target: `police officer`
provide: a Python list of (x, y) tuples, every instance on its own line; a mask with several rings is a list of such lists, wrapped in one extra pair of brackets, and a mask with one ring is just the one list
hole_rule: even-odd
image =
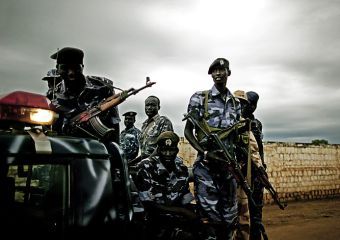
[[(55, 98), (52, 102), (59, 112), (59, 119), (54, 129), (61, 133), (82, 136), (99, 137), (95, 135), (91, 135), (93, 127), (86, 129), (72, 129), (68, 128), (69, 120), (74, 116), (96, 105), (105, 98), (112, 96), (115, 92), (111, 81), (105, 78), (84, 76), (83, 71), (84, 66), (83, 62), (84, 54), (81, 49), (70, 47), (66, 47), (61, 49), (52, 55), (51, 58), (56, 60), (56, 67), (61, 79), (61, 83), (55, 93)], [(119, 124), (120, 120), (117, 106), (99, 115), (99, 117), (92, 126), (102, 127), (104, 133), (111, 133), (101, 136), (103, 141), (113, 141), (119, 144)], [(123, 92), (121, 95), (122, 98), (126, 97), (127, 93)]]
[[(52, 102), (54, 106), (59, 114), (58, 122), (52, 127), (60, 134), (69, 135), (79, 137), (88, 137), (97, 139), (104, 143), (110, 155), (111, 169), (112, 178), (115, 179), (113, 186), (114, 190), (117, 194), (114, 202), (117, 204), (117, 216), (124, 221), (128, 221), (133, 210), (131, 197), (130, 182), (126, 160), (122, 156), (120, 148), (118, 148), (120, 131), (119, 126), (120, 119), (117, 105), (106, 111), (100, 113), (95, 117), (89, 119), (83, 124), (77, 127), (71, 127), (70, 122), (73, 117), (91, 108), (94, 108), (103, 100), (114, 95), (115, 93), (112, 81), (105, 78), (89, 76), (83, 74), (84, 63), (83, 65), (84, 52), (80, 49), (71, 47), (65, 47), (53, 54), (51, 58), (56, 60), (56, 67), (62, 80), (55, 92), (55, 97)], [(122, 91), (119, 96), (123, 101), (127, 96), (127, 91)]]
[(49, 88), (46, 94), (47, 97), (51, 100), (53, 99), (54, 95), (54, 89), (57, 88), (62, 79), (60, 77), (57, 72), (57, 69), (52, 69), (48, 71), (46, 76), (42, 78), (42, 80), (47, 81), (48, 87)]
[(123, 114), (124, 118), (124, 123), (126, 128), (121, 132), (120, 137), (120, 145), (122, 149), (125, 154), (127, 161), (129, 161), (137, 157), (139, 149), (139, 140), (141, 132), (139, 129), (134, 126), (135, 121), (136, 121), (135, 117), (137, 113), (133, 111), (130, 111)]
[(141, 130), (140, 142), (141, 146), (141, 159), (145, 158), (152, 154), (156, 147), (156, 142), (157, 138), (162, 132), (167, 131), (173, 131), (173, 126), (171, 121), (165, 116), (159, 115), (160, 105), (160, 101), (158, 97), (154, 96), (148, 96), (145, 101), (145, 112), (148, 118), (143, 122)]
[(256, 139), (258, 146), (259, 146), (259, 150), (263, 166), (265, 166), (264, 157), (263, 145), (262, 140), (263, 139), (262, 124), (260, 120), (256, 118), (255, 119), (254, 113), (257, 108), (257, 104), (259, 99), (259, 95), (255, 92), (254, 91), (250, 91), (246, 93), (249, 103), (247, 108), (245, 109), (244, 113), (244, 117), (250, 119), (252, 127), (252, 131)]
[(189, 175), (187, 167), (183, 164), (183, 160), (177, 156), (179, 151), (178, 146), (179, 139), (178, 135), (171, 131), (165, 131), (160, 134), (157, 139), (155, 152), (148, 157), (137, 164), (137, 172), (135, 178), (135, 182), (139, 192), (140, 198), (148, 214), (150, 222), (150, 229), (151, 238), (162, 239), (170, 239), (170, 235), (184, 235), (182, 227), (186, 224), (180, 224), (181, 219), (191, 222), (197, 219), (193, 211), (188, 207), (193, 199), (189, 189)]
[[(202, 218), (206, 218), (211, 226), (206, 239), (232, 239), (233, 228), (237, 220), (237, 197), (236, 192), (237, 186), (236, 181), (232, 174), (227, 170), (225, 166), (220, 165), (218, 161), (214, 160), (215, 156), (219, 153), (212, 151), (211, 147), (204, 146), (200, 138), (200, 129), (196, 129), (192, 122), (187, 120), (184, 133), (189, 142), (198, 152), (197, 158), (194, 164), (193, 169), (196, 203), (198, 204), (200, 212)], [(227, 87), (227, 80), (231, 73), (229, 66), (229, 61), (224, 58), (218, 58), (213, 61), (208, 70), (208, 74), (212, 77), (214, 84), (212, 88), (206, 91), (198, 91), (191, 96), (188, 106), (188, 112), (197, 112), (197, 119), (211, 131), (218, 130), (223, 130), (239, 122), (241, 114), (241, 108), (239, 100), (235, 99), (231, 92)], [(232, 149), (234, 145), (234, 139), (227, 135), (221, 140), (228, 149)]]
[[(253, 198), (258, 207), (249, 206), (250, 214), (250, 240), (261, 240), (261, 234), (265, 239), (266, 235), (265, 230), (262, 221), (263, 196), (264, 187), (259, 180), (256, 174), (255, 170), (252, 178)], [(262, 138), (263, 140), (262, 128), (262, 124), (254, 115), (257, 105), (259, 99), (259, 95), (254, 91), (250, 91), (246, 93), (249, 102), (248, 106), (245, 110), (243, 115), (251, 120), (251, 130), (255, 137), (259, 150), (263, 167), (266, 168), (266, 165), (264, 161), (264, 156), (263, 145)]]
[[(252, 131), (249, 124), (244, 128), (248, 131), (242, 131), (240, 135), (236, 153), (237, 159), (241, 165), (243, 169), (244, 174), (247, 178), (249, 184), (253, 183), (252, 182), (253, 173), (255, 173), (255, 166), (262, 167), (262, 163), (257, 142)], [(246, 195), (242, 189), (238, 186), (238, 197), (239, 217), (238, 228), (234, 239), (243, 240), (248, 240), (250, 236), (250, 230), (252, 226), (250, 221), (250, 217), (249, 208), (255, 209), (256, 207), (249, 203)], [(247, 115), (247, 109), (249, 109), (249, 104), (248, 97), (245, 91), (241, 90), (234, 91), (234, 96), (239, 99), (241, 105), (242, 119)], [(245, 149), (242, 152), (240, 148)]]

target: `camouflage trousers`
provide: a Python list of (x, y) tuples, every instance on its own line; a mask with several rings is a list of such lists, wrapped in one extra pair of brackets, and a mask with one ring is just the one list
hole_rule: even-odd
[(233, 239), (236, 240), (249, 240), (250, 230), (250, 217), (248, 203), (248, 199), (245, 193), (239, 185), (237, 189), (238, 207), (238, 225), (234, 233), (234, 235)]
[(267, 238), (262, 220), (262, 211), (264, 202), (263, 201), (263, 194), (264, 188), (261, 182), (254, 175), (254, 179), (252, 180), (253, 186), (252, 185), (253, 191), (253, 198), (256, 205), (256, 207), (251, 205), (249, 205), (250, 217), (250, 240), (258, 240), (265, 239)]
[(195, 199), (198, 206), (199, 213), (201, 217), (206, 219), (211, 225), (211, 230), (209, 236), (205, 239), (222, 239), (222, 235), (224, 240), (231, 240), (232, 236), (231, 232), (233, 231), (235, 223), (237, 220), (237, 186), (236, 181), (227, 170), (217, 166), (212, 166), (202, 161), (194, 163), (193, 173), (194, 177), (194, 185)]

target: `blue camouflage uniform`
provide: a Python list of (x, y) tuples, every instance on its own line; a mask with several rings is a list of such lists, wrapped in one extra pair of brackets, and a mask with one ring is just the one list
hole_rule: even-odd
[(139, 140), (141, 133), (141, 131), (134, 126), (128, 129), (125, 129), (121, 132), (120, 137), (120, 146), (125, 154), (127, 161), (131, 160), (137, 157), (139, 149)]
[[(72, 94), (67, 91), (65, 84), (63, 81), (59, 84), (57, 90), (56, 88), (55, 97), (52, 101), (52, 103), (58, 111), (59, 115), (59, 118), (55, 124), (54, 129), (62, 133), (67, 134), (68, 132), (72, 132), (76, 129), (68, 129), (69, 120), (73, 117), (82, 112), (90, 108), (95, 106), (100, 103), (103, 99), (107, 98), (115, 94), (114, 88), (111, 80), (103, 77), (91, 76), (84, 76), (84, 86), (82, 91), (78, 94)], [(110, 128), (114, 128), (115, 125), (118, 125), (121, 120), (119, 116), (118, 106), (115, 106), (99, 115), (100, 119), (104, 125)], [(79, 131), (71, 135), (89, 136)], [(72, 115), (67, 113), (72, 110)], [(115, 134), (119, 134), (119, 132)]]
[(150, 158), (146, 158), (137, 164), (136, 183), (138, 190), (139, 188), (140, 193), (139, 193), (141, 201), (153, 201), (159, 204), (172, 205), (179, 206), (188, 204), (193, 199), (189, 189), (189, 175), (187, 167), (183, 164), (183, 160), (179, 157), (175, 158), (176, 171), (168, 173), (168, 171), (160, 161), (159, 156), (155, 155)]
[[(193, 168), (195, 191), (195, 199), (200, 209), (200, 213), (211, 222), (223, 223), (230, 227), (237, 219), (238, 210), (237, 207), (237, 184), (235, 179), (229, 171), (224, 167), (216, 165), (212, 161), (206, 160), (202, 154), (198, 154)], [(235, 99), (228, 89), (225, 100), (214, 85), (209, 91), (199, 91), (193, 94), (188, 105), (188, 112), (197, 111), (199, 120), (206, 122), (209, 127), (223, 129), (227, 128), (236, 123), (240, 120), (241, 109), (239, 100)], [(234, 144), (229, 142), (228, 138), (222, 139), (228, 148)], [(209, 98), (205, 102), (205, 96)], [(208, 148), (207, 150), (212, 150)]]
[(142, 132), (140, 137), (141, 157), (144, 158), (148, 157), (153, 152), (156, 147), (156, 142), (157, 138), (162, 132), (169, 131), (173, 131), (173, 127), (171, 122), (167, 117), (158, 115), (157, 113), (154, 117), (143, 122), (141, 130)]

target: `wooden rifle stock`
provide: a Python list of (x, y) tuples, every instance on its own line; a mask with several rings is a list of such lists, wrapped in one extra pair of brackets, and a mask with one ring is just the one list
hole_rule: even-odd
[[(147, 77), (146, 80), (146, 84), (143, 86), (137, 89), (131, 88), (129, 90), (123, 91), (122, 92), (111, 96), (99, 103), (98, 105), (91, 108), (77, 115), (70, 120), (70, 122), (71, 126), (80, 124), (81, 123), (86, 122), (90, 119), (107, 110), (118, 105), (124, 101), (129, 97), (136, 94), (140, 91), (155, 84), (157, 82), (151, 82), (149, 77)], [(122, 95), (123, 92), (125, 92), (126, 96)]]

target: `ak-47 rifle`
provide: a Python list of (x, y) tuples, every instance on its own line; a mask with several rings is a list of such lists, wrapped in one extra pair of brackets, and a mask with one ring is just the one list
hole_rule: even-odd
[(279, 207), (279, 208), (283, 210), (287, 207), (287, 203), (283, 202), (283, 203), (279, 200), (278, 195), (271, 183), (270, 184), (266, 171), (265, 173), (265, 169), (262, 167), (257, 167), (256, 169), (257, 173), (256, 176), (260, 181), (263, 185), (268, 191), (272, 197), (274, 201)]
[[(255, 172), (255, 177), (260, 181), (263, 186), (270, 194), (274, 201), (278, 206), (279, 208), (283, 210), (287, 207), (287, 203), (285, 202), (281, 202), (279, 199), (278, 194), (275, 189), (270, 182), (268, 178), (268, 176), (265, 170), (262, 166), (257, 166), (256, 164), (252, 163), (253, 168), (254, 166)], [(248, 151), (244, 148), (245, 147), (239, 146), (239, 149), (243, 152), (244, 156), (247, 156), (248, 155)]]
[[(136, 94), (140, 91), (155, 84), (157, 82), (151, 82), (149, 77), (147, 77), (146, 80), (146, 84), (142, 87), (137, 89), (131, 88), (127, 90), (120, 93), (113, 95), (107, 98), (102, 101), (97, 105), (85, 111), (80, 113), (74, 117), (70, 119), (70, 126), (72, 127), (76, 127), (80, 125), (82, 123), (86, 122), (92, 118), (95, 117), (101, 113), (106, 111), (113, 107), (117, 106), (118, 105), (124, 101), (129, 97)], [(127, 92), (127, 96), (122, 96), (123, 92)]]
[[(243, 174), (240, 166), (234, 156), (232, 156), (227, 148), (216, 133), (208, 132), (196, 118), (197, 114), (196, 115), (194, 110), (184, 115), (183, 121), (188, 119), (195, 127), (200, 129), (207, 139), (210, 146), (213, 145), (215, 149), (222, 150), (224, 157), (222, 158), (216, 158), (216, 161), (221, 161), (225, 163), (229, 170), (232, 174), (247, 196), (249, 201), (253, 206), (258, 207), (252, 197), (252, 191), (246, 179)], [(236, 130), (240, 123), (237, 123), (229, 128), (231, 131), (234, 127)]]

